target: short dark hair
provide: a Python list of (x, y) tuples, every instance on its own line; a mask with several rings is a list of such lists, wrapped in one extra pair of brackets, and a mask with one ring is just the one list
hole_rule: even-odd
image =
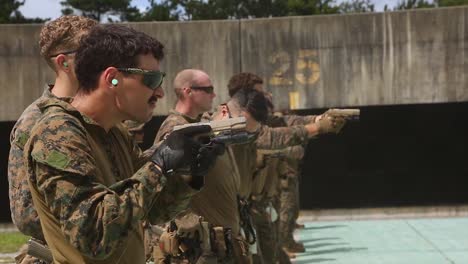
[(256, 121), (264, 123), (267, 119), (269, 111), (268, 110), (268, 101), (265, 96), (264, 93), (257, 91), (253, 89), (239, 89), (231, 98), (236, 101), (239, 105), (242, 108), (250, 114)]
[(253, 89), (255, 84), (263, 84), (263, 81), (261, 77), (255, 74), (247, 72), (241, 72), (231, 77), (228, 83), (228, 88), (229, 94), (231, 97), (239, 91), (239, 90), (244, 88), (249, 89)]
[(144, 33), (123, 25), (109, 24), (95, 26), (87, 35), (81, 39), (80, 44), (75, 57), (75, 70), (77, 78), (80, 84), (80, 90), (85, 93), (93, 91), (97, 86), (99, 75), (107, 68), (112, 66), (118, 68), (128, 68), (137, 67), (138, 61), (137, 59), (138, 55), (152, 54), (158, 60), (162, 60), (164, 56), (164, 47), (159, 41)]

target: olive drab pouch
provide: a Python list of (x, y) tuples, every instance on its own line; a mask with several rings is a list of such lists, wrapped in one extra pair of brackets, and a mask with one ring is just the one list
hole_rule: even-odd
[(230, 256), (231, 252), (230, 245), (230, 241), (227, 240), (230, 239), (230, 234), (226, 234), (227, 232), (230, 233), (230, 229), (226, 229), (222, 227), (213, 227), (213, 250), (220, 259), (222, 259)]
[(159, 247), (164, 255), (168, 255), (175, 256), (179, 255), (179, 240), (176, 235), (176, 232), (165, 232), (160, 236), (159, 241)]

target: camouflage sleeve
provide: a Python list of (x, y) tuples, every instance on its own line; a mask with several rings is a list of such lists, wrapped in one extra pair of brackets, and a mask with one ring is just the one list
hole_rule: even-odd
[(296, 160), (300, 160), (304, 157), (305, 151), (303, 146), (301, 145), (297, 145), (295, 146), (289, 147), (285, 149), (284, 153), (288, 158)]
[(305, 116), (293, 115), (286, 115), (282, 117), (284, 118), (284, 119), (287, 124), (287, 126), (304, 125), (315, 122), (316, 115), (309, 115)]
[[(86, 132), (79, 121), (70, 116), (57, 115), (46, 118), (37, 125), (32, 134), (27, 147), (30, 158), (28, 162), (28, 168), (34, 171), (35, 176), (29, 179), (30, 186), (38, 191), (44, 200), (52, 214), (57, 220), (66, 238), (83, 254), (92, 258), (104, 258), (110, 255), (117, 246), (124, 242), (130, 230), (137, 227), (141, 221), (153, 210), (163, 215), (165, 208), (152, 206), (159, 203), (160, 195), (165, 188), (171, 188), (172, 181), (161, 175), (160, 170), (152, 163), (148, 162), (131, 177), (106, 187), (96, 180), (96, 171), (95, 162), (88, 144)], [(185, 201), (186, 197), (194, 194), (187, 192), (183, 194), (172, 196)], [(171, 200), (175, 205), (180, 203), (176, 200)]]
[(273, 128), (263, 125), (260, 130), (256, 143), (258, 149), (282, 149), (291, 146), (299, 145), (307, 142), (308, 138), (308, 132), (304, 126), (280, 127)]
[(24, 234), (43, 240), (43, 235), (42, 230), (37, 212), (34, 207), (30, 190), (27, 182), (28, 174), (25, 165), (26, 165), (23, 156), (24, 145), (29, 137), (29, 132), (39, 117), (39, 111), (35, 105), (27, 108), (13, 128), (10, 137), (10, 148), (8, 166), (9, 198), (12, 221), (20, 231)]

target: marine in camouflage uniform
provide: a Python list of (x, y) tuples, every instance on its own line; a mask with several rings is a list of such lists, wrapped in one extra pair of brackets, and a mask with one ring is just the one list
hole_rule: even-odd
[(43, 240), (43, 236), (40, 225), (39, 219), (32, 203), (31, 195), (28, 187), (27, 180), (28, 173), (25, 168), (25, 162), (23, 158), (23, 152), (24, 146), (29, 137), (30, 131), (42, 114), (37, 106), (38, 102), (45, 99), (62, 97), (62, 99), (69, 101), (71, 96), (75, 94), (78, 87), (78, 83), (73, 73), (73, 63), (61, 53), (76, 50), (79, 39), (98, 23), (91, 19), (78, 16), (63, 16), (46, 24), (41, 28), (39, 43), (41, 55), (49, 65), (56, 73), (56, 81), (58, 86), (49, 85), (45, 87), (44, 91), (41, 97), (28, 106), (16, 122), (11, 132), (10, 139), (10, 150), (8, 166), (8, 174), (11, 217), (13, 222), (22, 233), (33, 237), (37, 239)]
[[(61, 100), (49, 99), (39, 102), (38, 106), (43, 115), (33, 128), (23, 150), (29, 174), (28, 181), (33, 201), (39, 216), (45, 239), (52, 253), (55, 263), (145, 263), (142, 228), (143, 220), (155, 224), (167, 221), (186, 208), (190, 199), (202, 185), (195, 185), (193, 180), (189, 181), (179, 176), (180, 169), (184, 168), (201, 182), (203, 173), (215, 158), (201, 153), (191, 137), (199, 133), (210, 132), (209, 126), (181, 130), (172, 134), (150, 155), (141, 152), (119, 120), (133, 119), (144, 123), (151, 118), (157, 100), (162, 98), (164, 93), (161, 87), (164, 74), (159, 71), (159, 62), (163, 56), (163, 45), (148, 35), (125, 26), (112, 24), (111, 25), (95, 26), (81, 42), (76, 54), (76, 76), (80, 83), (80, 91), (69, 104)], [(147, 72), (131, 68), (122, 68), (123, 65), (144, 68)]]
[[(240, 183), (240, 177), (235, 168), (232, 153), (228, 148), (217, 160), (213, 167), (206, 175), (204, 188), (192, 198), (189, 210), (175, 219), (176, 230), (179, 239), (187, 248), (186, 252), (190, 253), (186, 256), (175, 256), (171, 253), (159, 250), (166, 245), (165, 238), (170, 239), (165, 232), (159, 243), (163, 246), (155, 248), (155, 263), (170, 259), (171, 263), (183, 263), (187, 261), (199, 263), (247, 263), (249, 258), (247, 252), (242, 252), (247, 246), (245, 241), (240, 235), (239, 214), (237, 208), (237, 195)], [(155, 139), (155, 143), (159, 142), (172, 132), (174, 126), (200, 122), (204, 111), (210, 110), (215, 96), (210, 78), (205, 72), (193, 69), (187, 69), (178, 73), (174, 81), (174, 89), (178, 98), (175, 108), (162, 124)], [(207, 225), (211, 234), (219, 234), (211, 237), (201, 236), (200, 241), (192, 235), (196, 233), (203, 234)], [(223, 238), (225, 232), (230, 232), (232, 239), (228, 240)], [(204, 114), (204, 121), (208, 121), (210, 115)], [(211, 243), (211, 247), (205, 246)], [(212, 243), (208, 242), (210, 238)]]
[[(8, 172), (10, 207), (12, 221), (23, 234), (33, 237), (38, 240), (44, 241), (39, 218), (33, 205), (30, 191), (27, 182), (28, 173), (25, 167), (25, 162), (23, 158), (23, 152), (24, 146), (29, 137), (30, 132), (35, 123), (42, 115), (37, 106), (39, 101), (49, 98), (60, 98), (68, 101), (75, 93), (78, 87), (78, 83), (73, 72), (73, 61), (68, 58), (78, 46), (79, 39), (88, 32), (90, 28), (94, 27), (98, 22), (88, 18), (70, 15), (72, 16), (63, 16), (44, 25), (41, 30), (39, 38), (40, 54), (56, 73), (55, 86), (51, 85), (46, 87), (41, 97), (28, 106), (22, 114), (11, 131), (10, 140), (10, 150), (8, 166)], [(19, 255), (15, 258), (18, 263), (39, 263), (39, 260), (31, 256), (26, 255), (29, 246), (26, 244), (19, 250)]]
[[(256, 254), (254, 254), (254, 261), (258, 263), (268, 263), (275, 258), (275, 253), (276, 249), (271, 245), (274, 240), (274, 232), (271, 232), (272, 226), (272, 221), (269, 217), (270, 213), (266, 210), (271, 200), (275, 193), (276, 185), (267, 185), (276, 182), (272, 179), (265, 176), (269, 174), (256, 173), (257, 169), (257, 149), (264, 150), (271, 152), (274, 150), (279, 151), (289, 146), (296, 145), (306, 142), (311, 135), (310, 127), (302, 125), (287, 127), (282, 127), (274, 128), (263, 125), (258, 129), (258, 138), (254, 143), (242, 148), (235, 146), (233, 148), (240, 172), (241, 176), (241, 183), (240, 198), (249, 199), (253, 210), (252, 211), (253, 219), (256, 229), (258, 226), (257, 235), (257, 240), (260, 244)], [(228, 109), (236, 108), (227, 104)], [(271, 250), (264, 250), (267, 248)]]
[(27, 180), (28, 174), (23, 157), (24, 146), (29, 138), (32, 127), (36, 124), (37, 120), (43, 115), (37, 106), (37, 103), (46, 99), (56, 98), (51, 92), (52, 86), (47, 86), (43, 93), (43, 95), (29, 106), (26, 109), (15, 124), (10, 135), (10, 149), (8, 166), (10, 206), (13, 222), (22, 233), (44, 241), (39, 218), (32, 202), (32, 199)]
[(25, 153), (28, 157), (27, 168), (34, 172), (28, 180), (35, 206), (40, 216), (44, 233), (57, 263), (79, 262), (98, 263), (141, 263), (145, 263), (141, 222), (144, 218), (153, 223), (168, 221), (188, 205), (188, 200), (195, 192), (176, 177), (164, 177), (133, 142), (126, 129), (121, 126), (113, 127), (108, 133), (89, 117), (80, 113), (68, 103), (55, 99), (47, 99), (38, 104), (44, 115), (34, 128), (25, 147)]
[[(200, 223), (201, 221), (206, 222), (214, 227), (231, 229), (232, 235), (232, 245), (234, 252), (230, 252), (233, 256), (225, 256), (226, 252), (218, 252), (222, 254), (216, 254), (213, 249), (205, 252), (200, 248), (194, 250), (191, 259), (196, 259), (196, 263), (245, 263), (247, 254), (242, 252), (242, 248), (247, 245), (240, 235), (239, 216), (237, 208), (237, 192), (239, 188), (240, 180), (239, 176), (233, 166), (233, 157), (229, 149), (225, 153), (218, 158), (214, 166), (205, 177), (205, 184), (203, 189), (198, 193), (192, 197), (189, 210), (185, 212), (176, 218), (175, 222), (178, 228), (177, 233), (186, 240), (183, 233), (188, 236), (195, 232), (200, 232), (203, 227)], [(200, 122), (201, 116), (195, 119), (173, 110), (163, 123), (160, 128), (156, 137), (155, 142), (159, 142), (168, 134), (173, 131), (174, 126)], [(171, 257), (171, 263), (184, 263), (185, 259), (182, 258), (178, 259)], [(161, 257), (161, 252), (155, 253), (155, 259), (160, 260), (167, 257)]]
[[(282, 131), (285, 133), (274, 133), (265, 136), (265, 140), (257, 140), (257, 148), (265, 150), (270, 150), (278, 148), (273, 142), (283, 142), (283, 139), (291, 138), (295, 138), (294, 133), (288, 132), (288, 128), (298, 128), (302, 127), (306, 133), (307, 137), (311, 137), (323, 133), (336, 133), (341, 129), (344, 124), (345, 120), (326, 115), (322, 116), (301, 116), (292, 115), (288, 116), (270, 116), (267, 124), (276, 128), (265, 129), (265, 131)], [(270, 111), (274, 108), (272, 102), (271, 93), (266, 92), (263, 87), (263, 80), (257, 75), (248, 72), (244, 72), (235, 75), (231, 78), (228, 84), (228, 89), (231, 96), (241, 89), (253, 89), (263, 93), (270, 100)], [(265, 227), (265, 232), (259, 232), (268, 235), (272, 235), (267, 231), (268, 225), (263, 224), (269, 221), (264, 218), (263, 219), (257, 217), (258, 223)], [(263, 243), (269, 246), (268, 252), (263, 255), (275, 256), (274, 252), (275, 250), (271, 243)], [(282, 199), (289, 201), (296, 205), (296, 213), (293, 211), (292, 215), (298, 214), (298, 198), (294, 200), (288, 199)], [(269, 214), (264, 212), (260, 212), (263, 207), (259, 206), (259, 210), (258, 216), (265, 216)], [(283, 148), (300, 144), (304, 144), (306, 141), (302, 139), (301, 143), (284, 145)], [(262, 183), (257, 183), (256, 190), (261, 189)], [(296, 198), (298, 194), (298, 190), (292, 192)], [(286, 218), (289, 219), (294, 218), (294, 223), (297, 218), (291, 217)], [(280, 245), (282, 244), (281, 240), (282, 236), (280, 236)], [(280, 164), (285, 162), (280, 160)], [(277, 208), (280, 207), (278, 201)], [(267, 238), (266, 240), (271, 240)]]
[[(280, 259), (284, 263), (290, 262), (278, 242), (280, 238), (278, 231), (278, 217), (279, 209), (277, 197), (279, 196), (277, 187), (280, 181), (279, 166), (285, 158), (287, 147), (293, 145), (304, 144), (309, 139), (308, 135), (298, 140), (294, 140), (294, 129), (302, 128), (307, 123), (299, 124), (296, 126), (286, 127), (286, 122), (284, 118), (270, 115), (266, 123), (271, 131), (282, 131), (282, 133), (272, 134), (272, 137), (260, 136), (257, 140), (257, 146), (259, 146), (257, 153), (257, 170), (253, 184), (251, 200), (252, 208), (252, 213), (258, 234), (259, 244), (264, 263), (275, 263)], [(282, 149), (277, 149), (281, 146), (270, 143), (272, 142), (283, 142)], [(254, 258), (255, 262), (262, 263), (260, 258)], [(311, 119), (311, 117), (302, 117), (306, 120)]]
[[(280, 162), (279, 167), (281, 179), (278, 186), (279, 190), (279, 232), (280, 236), (279, 240), (282, 246), (289, 252), (303, 252), (305, 249), (301, 243), (297, 243), (294, 239), (293, 234), (300, 209), (299, 202), (299, 166), (304, 154), (304, 144), (285, 149), (285, 156)], [(282, 115), (276, 112), (276, 116), (271, 119), (283, 119), (285, 126), (303, 125), (309, 123), (314, 123), (317, 116), (313, 115), (308, 116), (286, 115)], [(281, 126), (279, 122), (275, 125), (273, 120), (272, 126)]]

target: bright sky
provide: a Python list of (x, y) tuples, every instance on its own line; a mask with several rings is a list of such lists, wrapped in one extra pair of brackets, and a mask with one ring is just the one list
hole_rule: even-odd
[[(29, 18), (33, 18), (37, 17), (42, 18), (49, 18), (54, 19), (60, 16), (62, 7), (59, 3), (63, 0), (26, 0), (24, 5), (20, 7), (20, 11), (25, 17)], [(398, 2), (398, 0), (373, 0), (375, 6), (375, 10), (379, 12), (384, 10), (383, 9), (386, 3), (389, 8), (393, 8)], [(136, 5), (140, 10), (145, 10), (149, 4), (149, 0), (132, 0), (132, 5)], [(344, 0), (337, 0), (338, 4)]]

